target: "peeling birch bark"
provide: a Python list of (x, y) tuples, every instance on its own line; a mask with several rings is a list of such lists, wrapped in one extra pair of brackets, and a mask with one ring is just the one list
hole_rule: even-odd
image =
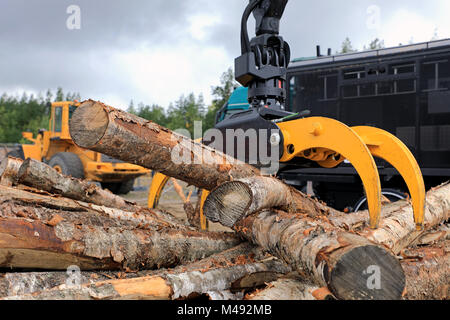
[[(217, 220), (211, 220), (228, 226), (231, 224), (234, 230), (251, 242), (259, 246), (273, 255), (283, 260), (295, 270), (321, 287), (326, 286), (338, 299), (400, 299), (405, 285), (405, 277), (400, 265), (395, 256), (381, 246), (373, 243), (363, 237), (346, 232), (333, 226), (323, 217), (311, 218), (306, 215), (296, 214), (290, 214), (280, 211), (267, 210), (247, 216), (233, 223), (229, 223), (235, 218), (226, 217), (226, 212)], [(369, 268), (374, 265), (379, 266), (383, 275), (381, 289), (375, 290), (367, 285)], [(211, 217), (206, 207), (205, 209), (206, 216)]]
[(236, 279), (255, 272), (269, 272), (286, 273), (291, 269), (277, 259), (267, 257), (260, 249), (246, 243), (231, 249), (194, 263), (176, 268), (172, 270), (157, 270), (155, 275), (150, 275), (128, 279), (100, 281), (92, 284), (90, 283), (74, 287), (64, 285), (48, 290), (27, 295), (7, 297), (6, 300), (61, 300), (74, 299), (78, 300), (105, 299), (183, 299), (200, 295), (207, 295), (212, 299), (231, 299), (237, 297), (236, 293), (228, 292), (231, 285)]
[(250, 177), (225, 183), (214, 189), (208, 197), (204, 206), (204, 210), (211, 221), (220, 221), (226, 226), (230, 227), (243, 217), (264, 209), (276, 208), (291, 213), (298, 213), (305, 214), (312, 218), (324, 218), (334, 226), (347, 230), (354, 231), (372, 241), (387, 247), (397, 254), (403, 249), (414, 243), (418, 238), (437, 226), (450, 219), (450, 184), (445, 184), (427, 193), (424, 226), (422, 231), (417, 231), (414, 223), (412, 207), (408, 201), (399, 201), (383, 207), (381, 213), (382, 218), (378, 229), (373, 230), (368, 227), (369, 213), (365, 211), (349, 214), (337, 211), (313, 199), (286, 185), (278, 179), (269, 177)]
[(208, 233), (200, 232), (184, 226), (175, 226), (155, 218), (144, 216), (135, 218), (135, 214), (107, 208), (102, 211), (93, 209), (93, 205), (85, 207), (74, 201), (63, 206), (60, 199), (31, 194), (21, 189), (21, 195), (17, 195), (17, 190), (0, 186), (0, 268), (14, 268), (66, 270), (68, 266), (77, 265), (83, 270), (106, 270), (126, 268), (135, 269), (150, 269), (173, 266), (197, 260), (238, 245), (241, 241), (235, 234), (212, 232)]
[(267, 287), (252, 294), (246, 296), (246, 300), (272, 300), (270, 301), (285, 300), (293, 301), (298, 300), (309, 301), (318, 300), (313, 296), (313, 292), (319, 289), (319, 287), (299, 280), (293, 279), (279, 279), (279, 280), (269, 283)]
[(150, 213), (148, 209), (143, 208), (118, 196), (91, 183), (90, 182), (63, 175), (44, 163), (31, 159), (27, 159), (22, 164), (17, 173), (17, 179), (19, 183), (39, 190), (43, 190), (51, 194), (60, 195), (67, 198), (110, 208), (114, 208), (130, 212), (138, 212), (141, 214), (150, 214), (156, 215), (160, 218), (173, 223), (181, 223), (178, 219), (167, 213), (159, 211), (154, 211)]
[(410, 300), (450, 300), (450, 241), (447, 240), (436, 245), (417, 248), (415, 249), (408, 249), (408, 254), (411, 258), (407, 258), (401, 262), (403, 268), (406, 276), (406, 294), (405, 299)]

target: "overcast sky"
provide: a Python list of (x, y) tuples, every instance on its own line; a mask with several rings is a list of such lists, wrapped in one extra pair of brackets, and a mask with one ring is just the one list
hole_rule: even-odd
[[(80, 92), (84, 99), (89, 98), (100, 100), (117, 107), (126, 108), (132, 98), (137, 103), (168, 105), (183, 94), (203, 94), (207, 103), (211, 101), (211, 86), (218, 84), (220, 76), (227, 68), (233, 66), (234, 59), (240, 52), (239, 43), (240, 19), (248, 0), (89, 0), (0, 0), (0, 92), (16, 93), (45, 91), (49, 88), (63, 87), (65, 91)], [(429, 41), (437, 33), (438, 38), (450, 38), (450, 0), (340, 0), (290, 0), (281, 27), (281, 35), (290, 43), (293, 57), (311, 56), (315, 54), (315, 46), (320, 43), (324, 53), (329, 46), (336, 52), (346, 37), (350, 38), (356, 48), (361, 49), (376, 37), (384, 39), (386, 46), (395, 46), (402, 43)], [(80, 7), (80, 29), (68, 29), (67, 24), (74, 26), (73, 11), (66, 12), (71, 4)], [(254, 30), (253, 17), (249, 29), (252, 37)]]

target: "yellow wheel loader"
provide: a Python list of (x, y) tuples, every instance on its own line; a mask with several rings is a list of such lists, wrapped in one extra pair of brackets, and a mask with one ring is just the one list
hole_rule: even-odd
[[(378, 228), (380, 219), (382, 192), (379, 174), (374, 157), (380, 158), (391, 164), (402, 176), (409, 190), (414, 211), (414, 219), (418, 230), (423, 227), (425, 204), (425, 186), (419, 165), (409, 149), (395, 136), (378, 128), (366, 126), (350, 127), (336, 120), (322, 117), (308, 117), (308, 112), (294, 113), (286, 111), (287, 91), (287, 70), (290, 60), (290, 47), (279, 34), (280, 21), (289, 0), (250, 0), (243, 14), (241, 29), (241, 56), (235, 60), (235, 75), (238, 82), (248, 89), (248, 108), (237, 107), (230, 116), (217, 123), (215, 128), (223, 133), (221, 142), (212, 146), (233, 156), (240, 148), (245, 150), (245, 160), (256, 159), (255, 167), (262, 166), (261, 151), (262, 146), (274, 150), (281, 169), (286, 171), (290, 168), (309, 167), (335, 168), (344, 162), (351, 163), (359, 175), (363, 184), (367, 200), (371, 228)], [(163, 174), (156, 174), (150, 187), (148, 203), (149, 207), (155, 207), (168, 180)], [(229, 149), (227, 145), (227, 134), (230, 130), (236, 132), (240, 130), (242, 136), (254, 129), (258, 143), (247, 141), (240, 145), (232, 145), (236, 140), (228, 140), (233, 147)], [(256, 37), (249, 40), (247, 22), (252, 13), (256, 19)], [(203, 192), (201, 208), (208, 192)], [(231, 139), (240, 138), (235, 136)]]
[(79, 148), (73, 142), (69, 133), (69, 121), (75, 109), (79, 106), (79, 102), (67, 101), (62, 102), (55, 102), (50, 105), (50, 117), (49, 126), (50, 130), (40, 130), (37, 137), (33, 137), (33, 132), (22, 132), (23, 137), (34, 144), (23, 144), (18, 148), (8, 153), (8, 155), (23, 159), (30, 158), (44, 162), (54, 168), (59, 172), (76, 178), (85, 179), (100, 183), (104, 187), (115, 193), (121, 194), (125, 194), (132, 190), (135, 179), (150, 172), (149, 170), (136, 165), (121, 162), (99, 153)]

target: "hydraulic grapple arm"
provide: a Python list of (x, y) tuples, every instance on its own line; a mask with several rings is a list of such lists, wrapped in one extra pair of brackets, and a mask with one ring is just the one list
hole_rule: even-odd
[[(290, 47), (279, 34), (280, 21), (289, 0), (250, 0), (242, 16), (241, 45), (241, 56), (235, 60), (235, 79), (248, 89), (248, 100), (251, 110), (236, 114), (216, 125), (217, 129), (221, 130), (225, 139), (221, 145), (214, 145), (214, 147), (231, 155), (235, 155), (233, 150), (226, 150), (226, 132), (230, 129), (238, 129), (242, 130), (253, 129), (257, 132), (263, 132), (268, 146), (275, 147), (279, 152), (279, 162), (288, 163), (296, 158), (304, 158), (315, 162), (324, 168), (334, 168), (346, 160), (350, 161), (361, 177), (367, 198), (371, 228), (377, 228), (380, 220), (381, 204), (381, 187), (379, 175), (373, 156), (384, 159), (396, 168), (405, 180), (411, 195), (414, 212), (414, 219), (419, 230), (423, 227), (425, 204), (425, 188), (420, 169), (414, 157), (406, 146), (392, 134), (376, 128), (368, 127), (351, 128), (336, 120), (319, 117), (303, 118), (306, 114), (294, 114), (285, 110), (286, 98), (286, 75), (290, 57)], [(256, 36), (249, 41), (247, 22), (252, 13), (256, 19)], [(152, 207), (157, 201), (158, 195), (162, 190), (157, 182), (152, 188), (149, 203)], [(259, 155), (249, 155), (249, 158), (257, 159), (257, 163), (261, 163)], [(246, 154), (250, 154), (251, 150), (246, 144)], [(164, 177), (160, 177), (161, 183), (167, 181)]]
[[(290, 58), (290, 50), (289, 46), (279, 34), (280, 20), (287, 4), (288, 0), (251, 0), (244, 13), (242, 18), (241, 35), (241, 47), (242, 55), (235, 60), (235, 72), (236, 80), (244, 86), (249, 88), (249, 103), (256, 108), (268, 108), (274, 110), (284, 110), (286, 98), (286, 73)], [(252, 12), (256, 20), (256, 37), (249, 40), (247, 28), (247, 20)]]
[[(252, 123), (246, 123), (245, 116), (259, 129), (278, 127), (280, 139), (274, 139), (280, 143), (280, 161), (286, 163), (297, 157), (302, 157), (316, 162), (323, 167), (332, 168), (337, 166), (346, 159), (350, 161), (362, 179), (368, 202), (370, 217), (370, 226), (375, 229), (379, 223), (381, 208), (381, 186), (378, 171), (373, 156), (382, 158), (395, 167), (406, 181), (412, 198), (415, 221), (419, 229), (423, 225), (425, 190), (423, 179), (418, 164), (407, 147), (396, 137), (380, 129), (366, 127), (350, 128), (336, 120), (321, 118), (296, 119), (285, 111), (286, 95), (286, 75), (290, 57), (290, 47), (279, 34), (281, 19), (289, 0), (251, 0), (243, 13), (241, 31), (241, 56), (236, 59), (235, 64), (236, 80), (248, 89), (248, 100), (253, 110), (253, 118), (243, 113), (242, 117), (238, 116), (218, 126), (222, 128), (252, 128)], [(256, 21), (256, 36), (249, 41), (247, 26), (248, 19), (252, 12)], [(257, 112), (259, 121), (254, 121)]]

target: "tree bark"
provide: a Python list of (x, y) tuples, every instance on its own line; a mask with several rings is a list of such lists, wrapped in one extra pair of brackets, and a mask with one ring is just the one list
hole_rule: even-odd
[(450, 240), (450, 225), (444, 224), (432, 230), (431, 230), (418, 238), (412, 245), (424, 246), (427, 245), (433, 245), (446, 240)]
[(390, 249), (397, 255), (403, 249), (409, 246), (421, 236), (430, 230), (449, 220), (450, 218), (450, 184), (446, 184), (436, 188), (427, 193), (424, 223), (424, 229), (421, 231), (416, 230), (414, 220), (412, 219), (413, 211), (411, 205), (407, 204), (403, 202), (404, 205), (398, 204), (392, 204), (398, 206), (402, 206), (390, 216), (385, 218), (381, 221), (378, 229), (372, 230), (365, 228), (357, 233), (370, 240), (381, 244)]
[(406, 294), (405, 299), (410, 300), (450, 300), (450, 241), (447, 240), (436, 245), (423, 247), (412, 249), (408, 249), (408, 256), (401, 263), (406, 275)]
[(255, 292), (246, 296), (246, 300), (269, 300), (273, 301), (282, 300), (287, 300), (291, 301), (300, 300), (304, 300), (308, 301), (317, 300), (312, 293), (319, 289), (319, 287), (300, 280), (287, 278), (289, 279), (280, 279), (276, 281), (268, 283), (267, 287), (261, 290), (258, 290)]
[[(0, 298), (4, 298), (10, 296), (19, 296), (47, 290), (51, 289), (66, 283), (66, 282), (70, 281), (70, 275), (68, 272), (58, 271), (52, 271), (50, 272), (21, 272), (0, 274)], [(103, 281), (117, 277), (113, 274), (109, 275), (101, 272), (80, 272), (79, 277), (80, 284), (92, 283), (94, 282)]]
[(54, 300), (69, 299), (177, 299), (195, 298), (199, 295), (205, 295), (211, 298), (219, 299), (232, 298), (233, 296), (228, 290), (234, 281), (249, 274), (260, 272), (268, 272), (287, 273), (291, 269), (277, 259), (271, 258), (264, 254), (261, 249), (246, 243), (226, 251), (214, 255), (210, 257), (188, 265), (178, 267), (172, 270), (156, 270), (153, 275), (148, 275), (127, 279), (101, 281), (94, 284), (86, 284), (74, 287), (63, 285), (50, 290), (46, 290), (29, 295), (15, 296), (6, 298), (12, 300), (37, 300), (50, 299)]
[(255, 176), (224, 183), (213, 190), (207, 198), (204, 205), (204, 210), (208, 215), (209, 220), (221, 220), (226, 226), (231, 227), (244, 216), (266, 209), (276, 208), (291, 213), (299, 213), (306, 214), (312, 217), (316, 217), (320, 215), (328, 215), (332, 212), (338, 212), (316, 200), (309, 197), (282, 182), (276, 178), (270, 177)]
[(9, 186), (9, 187), (13, 185), (17, 182), (17, 177), (19, 169), (22, 163), (21, 159), (14, 158), (12, 157), (8, 157), (2, 160), (0, 164), (0, 185)]
[(266, 284), (277, 280), (285, 274), (270, 272), (258, 272), (256, 273), (249, 274), (233, 282), (231, 286), (231, 292), (247, 292), (255, 290), (257, 288), (268, 285)]
[(177, 226), (147, 215), (143, 215), (107, 208), (102, 208), (62, 198), (58, 199), (42, 195), (37, 195), (21, 190), (4, 187), (0, 187), (0, 268), (25, 268), (55, 270), (63, 270), (72, 265), (77, 265), (83, 270), (106, 270), (126, 268), (135, 269), (149, 269), (175, 266), (179, 264), (194, 261), (234, 246), (241, 242), (237, 236), (229, 233), (203, 233), (181, 225)]
[(211, 148), (175, 133), (154, 123), (98, 102), (88, 100), (81, 104), (73, 114), (70, 124), (70, 132), (73, 140), (78, 146), (105, 154), (121, 160), (139, 165), (162, 173), (166, 175), (186, 182), (200, 188), (210, 190), (224, 182), (249, 176), (259, 175), (259, 170)]
[(129, 212), (135, 212), (141, 214), (149, 214), (171, 223), (182, 223), (170, 214), (161, 211), (148, 209), (139, 207), (134, 203), (128, 201), (112, 193), (108, 190), (105, 190), (90, 182), (63, 175), (44, 163), (31, 159), (27, 159), (22, 164), (16, 173), (18, 182), (24, 185), (68, 198), (98, 205), (110, 208), (115, 208)]
[(381, 213), (381, 222), (378, 229), (373, 230), (368, 227), (369, 215), (367, 211), (348, 214), (332, 209), (317, 201), (286, 185), (276, 178), (255, 176), (225, 183), (213, 190), (205, 202), (204, 211), (209, 220), (220, 221), (225, 225), (231, 227), (243, 217), (264, 209), (277, 208), (292, 213), (306, 214), (312, 218), (326, 218), (333, 226), (356, 232), (372, 241), (387, 247), (397, 254), (403, 249), (414, 243), (418, 238), (426, 233), (431, 229), (446, 221), (450, 218), (450, 184), (445, 184), (427, 193), (424, 226), (422, 231), (417, 230), (414, 222), (412, 207), (408, 201), (400, 201), (383, 207)]
[[(253, 243), (260, 246), (265, 250), (284, 261), (306, 278), (310, 279), (320, 286), (327, 286), (332, 293), (339, 299), (400, 299), (405, 286), (405, 277), (397, 258), (383, 247), (375, 244), (360, 236), (346, 232), (333, 226), (324, 219), (318, 218), (314, 219), (302, 214), (290, 214), (280, 211), (264, 211), (246, 216), (231, 226), (240, 234)], [(383, 276), (381, 280), (381, 288), (376, 288), (368, 285), (369, 274), (373, 266), (379, 267), (379, 271)], [(222, 215), (221, 219), (212, 221), (229, 224), (233, 219)]]
[(123, 210), (134, 211), (134, 204), (129, 202), (107, 190), (105, 190), (90, 182), (63, 175), (44, 163), (29, 158), (23, 162), (18, 172), (18, 179), (19, 183), (55, 194), (61, 195), (68, 198), (82, 201), (99, 205)]

